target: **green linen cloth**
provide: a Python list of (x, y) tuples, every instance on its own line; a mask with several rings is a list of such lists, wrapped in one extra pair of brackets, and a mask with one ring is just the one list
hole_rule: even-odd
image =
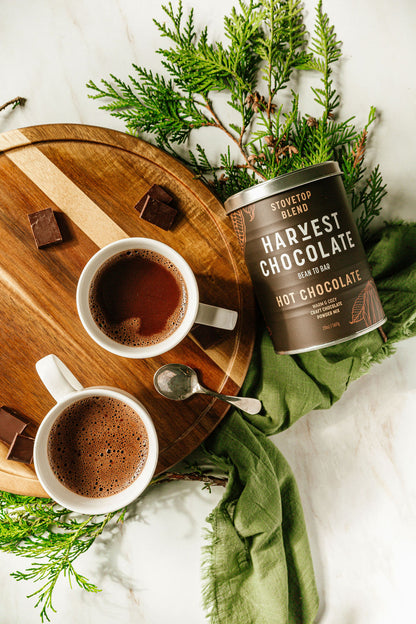
[(328, 408), (339, 399), (350, 383), (366, 372), (372, 364), (392, 353), (394, 342), (416, 334), (416, 224), (392, 223), (386, 225), (372, 241), (367, 250), (368, 258), (388, 320), (383, 327), (388, 339), (386, 344), (377, 330), (350, 341), (324, 349), (294, 356), (276, 355), (264, 326), (259, 329), (253, 356), (241, 394), (259, 397), (263, 403), (264, 413), (260, 416), (251, 416), (232, 410), (206, 442), (205, 448), (212, 460), (229, 471), (229, 481), (223, 498), (208, 519), (212, 527), (203, 560), (205, 580), (204, 601), (212, 624), (309, 624), (314, 621), (318, 608), (318, 598), (307, 534), (298, 490), (290, 468), (280, 452), (266, 436), (283, 430), (313, 409)]

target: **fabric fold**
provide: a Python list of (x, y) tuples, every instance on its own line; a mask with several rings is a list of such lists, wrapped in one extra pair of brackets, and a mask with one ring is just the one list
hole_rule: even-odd
[(211, 542), (204, 554), (207, 586), (205, 596), (205, 604), (209, 611), (211, 622), (232, 624), (257, 623), (283, 624), (299, 622), (312, 623), (318, 602), (308, 540), (297, 486), (286, 460), (271, 441), (234, 411), (210, 438), (208, 451), (231, 462), (232, 468), (229, 473), (229, 481), (225, 495), (208, 519), (212, 527)]

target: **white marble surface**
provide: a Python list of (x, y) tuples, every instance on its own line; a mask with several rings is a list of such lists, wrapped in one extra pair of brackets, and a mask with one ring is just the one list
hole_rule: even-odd
[[(321, 600), (319, 624), (385, 624), (414, 621), (414, 562), (416, 558), (416, 465), (414, 447), (416, 436), (416, 338), (400, 344), (395, 355), (355, 383), (331, 410), (311, 413), (286, 432), (273, 438), (295, 471), (304, 506)], [(36, 124), (70, 122), (100, 125), (123, 130), (122, 124), (97, 108), (97, 103), (87, 98), (86, 82), (113, 74), (126, 78), (134, 62), (156, 70), (161, 66), (155, 51), (162, 43), (151, 18), (163, 19), (160, 3), (147, 0), (37, 0), (1, 1), (0, 46), (1, 101), (20, 95), (28, 99), (26, 107), (0, 113), (0, 131)], [(79, 569), (99, 584), (103, 591), (96, 595), (68, 588), (65, 580), (56, 587), (54, 624), (121, 622), (128, 624), (198, 624), (205, 621), (200, 598), (200, 553), (206, 516), (220, 498), (220, 492), (206, 493), (199, 484), (179, 483), (163, 485), (143, 498), (136, 506), (136, 516), (102, 539), (79, 562)], [(416, 160), (416, 85), (414, 77), (416, 10), (413, 0), (399, 0), (394, 4), (385, 0), (327, 0), (324, 4), (344, 45), (344, 58), (337, 76), (346, 115), (354, 114), (364, 124), (370, 104), (376, 105), (381, 115), (370, 142), (370, 155), (379, 163), (389, 189), (383, 217), (415, 219), (416, 178), (413, 167)], [(11, 571), (24, 568), (26, 561), (0, 552), (0, 624), (31, 624), (40, 621), (32, 601), (24, 598), (33, 588), (9, 577)], [(234, 3), (230, 0), (184, 0), (185, 9), (195, 5), (198, 24), (208, 24), (214, 37), (221, 37), (222, 16)], [(305, 0), (308, 27), (312, 23), (315, 1)], [(313, 113), (311, 97), (305, 92), (300, 107)], [(214, 152), (217, 140), (205, 134), (203, 139)]]

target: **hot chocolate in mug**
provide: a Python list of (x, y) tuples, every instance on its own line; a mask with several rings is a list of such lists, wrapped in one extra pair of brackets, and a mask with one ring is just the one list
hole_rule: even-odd
[(144, 358), (156, 356), (168, 351), (180, 343), (187, 335), (195, 323), (231, 330), (235, 327), (238, 315), (235, 311), (201, 303), (196, 278), (190, 266), (180, 254), (169, 246), (157, 240), (145, 238), (128, 238), (111, 243), (97, 252), (86, 264), (78, 281), (76, 299), (79, 317), (85, 329), (92, 339), (109, 352), (129, 358)]
[(34, 466), (39, 481), (51, 498), (69, 510), (87, 514), (103, 514), (118, 510), (135, 500), (149, 484), (153, 476), (158, 461), (158, 439), (151, 417), (142, 404), (130, 394), (120, 389), (102, 386), (84, 388), (60, 359), (51, 354), (36, 362), (36, 369), (42, 381), (57, 403), (44, 418), (35, 437), (34, 450)]

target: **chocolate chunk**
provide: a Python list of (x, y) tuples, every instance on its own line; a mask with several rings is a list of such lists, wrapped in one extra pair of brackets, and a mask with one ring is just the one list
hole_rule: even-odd
[(0, 440), (9, 445), (11, 444), (16, 434), (20, 434), (26, 427), (30, 421), (15, 410), (5, 406), (0, 407)]
[(33, 458), (34, 438), (32, 437), (20, 434), (16, 434), (13, 440), (8, 453), (6, 459), (20, 462), (22, 463), (29, 464), (33, 462)]
[(150, 187), (150, 188), (140, 200), (135, 207), (141, 214), (148, 197), (150, 197), (166, 204), (170, 204), (172, 200), (172, 196), (159, 185), (156, 184)]
[(171, 227), (177, 214), (177, 210), (172, 206), (150, 196), (148, 196), (146, 200), (143, 208), (140, 214), (141, 218), (165, 230), (169, 230)]
[(38, 248), (40, 248), (50, 244), (62, 241), (62, 235), (55, 217), (53, 210), (50, 207), (43, 210), (29, 214), (28, 216), (35, 242)]
[(191, 329), (190, 333), (200, 346), (205, 350), (214, 346), (229, 336), (229, 332), (222, 330), (209, 326), (196, 324)]

